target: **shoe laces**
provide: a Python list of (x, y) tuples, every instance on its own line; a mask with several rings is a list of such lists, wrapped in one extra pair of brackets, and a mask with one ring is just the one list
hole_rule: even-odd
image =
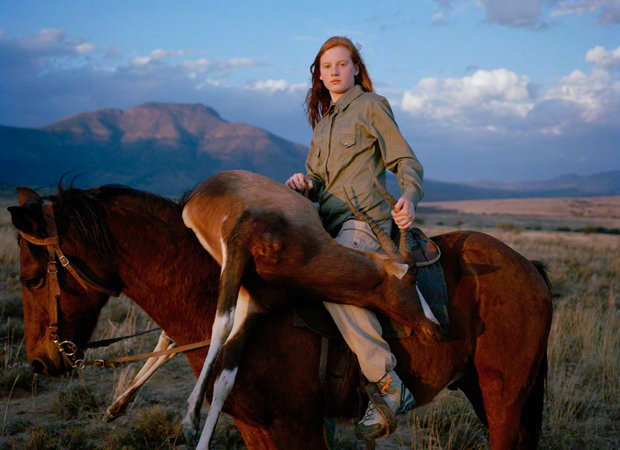
[(381, 394), (386, 394), (386, 392), (390, 385), (390, 381), (391, 383), (392, 379), (389, 373), (386, 374), (386, 375), (387, 376), (387, 380), (384, 382), (378, 382), (377, 385), (380, 389)]
[(376, 408), (374, 404), (370, 401), (368, 405), (367, 409), (362, 420), (362, 422), (364, 422), (372, 418), (373, 418), (376, 413)]

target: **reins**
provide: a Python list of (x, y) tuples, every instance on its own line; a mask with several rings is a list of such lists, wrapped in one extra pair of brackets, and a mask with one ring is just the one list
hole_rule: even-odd
[(69, 261), (60, 248), (61, 240), (57, 233), (57, 229), (52, 202), (46, 201), (42, 207), (49, 238), (39, 238), (19, 230), (21, 238), (32, 244), (46, 247), (48, 257), (46, 273), (50, 305), (50, 323), (49, 327), (50, 337), (63, 357), (71, 363), (73, 369), (83, 369), (87, 366), (104, 367), (110, 367), (114, 368), (119, 364), (144, 359), (183, 352), (209, 346), (211, 341), (206, 340), (160, 351), (109, 359), (86, 360), (77, 358), (78, 353), (90, 348), (98, 348), (105, 347), (117, 342), (159, 330), (161, 328), (156, 328), (126, 336), (91, 342), (83, 350), (74, 343), (60, 338), (58, 318), (58, 303), (61, 292), (58, 276), (58, 263), (65, 268), (86, 291), (91, 288), (109, 296), (119, 297), (122, 291), (106, 288), (101, 286), (89, 278)]

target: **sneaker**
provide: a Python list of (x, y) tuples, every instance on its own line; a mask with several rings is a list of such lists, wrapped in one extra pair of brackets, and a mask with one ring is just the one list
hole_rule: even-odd
[[(389, 371), (380, 381), (376, 383), (383, 399), (395, 415), (409, 411), (415, 405), (415, 400), (413, 396), (394, 371)], [(377, 409), (373, 403), (369, 402), (365, 415), (356, 427), (356, 436), (358, 439), (369, 440), (387, 435), (387, 429), (388, 425), (387, 421), (384, 417)]]

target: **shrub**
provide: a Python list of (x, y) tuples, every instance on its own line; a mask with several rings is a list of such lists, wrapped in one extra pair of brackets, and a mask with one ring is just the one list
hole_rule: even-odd
[(73, 419), (80, 418), (98, 413), (103, 403), (100, 398), (96, 396), (85, 388), (82, 384), (72, 383), (67, 388), (59, 390), (53, 401), (53, 409), (59, 413), (65, 419)]
[(494, 226), (498, 229), (503, 230), (511, 230), (515, 229), (515, 225), (511, 222), (499, 222)]
[(580, 229), (581, 232), (586, 234), (597, 233), (598, 231), (597, 227), (591, 226), (585, 226)]
[(138, 414), (136, 418), (131, 421), (131, 426), (127, 426), (116, 430), (108, 436), (107, 443), (101, 448), (104, 450), (117, 450), (121, 449), (136, 450), (173, 449), (177, 439), (184, 440), (180, 423), (180, 417), (173, 412), (165, 409), (159, 406), (155, 406)]

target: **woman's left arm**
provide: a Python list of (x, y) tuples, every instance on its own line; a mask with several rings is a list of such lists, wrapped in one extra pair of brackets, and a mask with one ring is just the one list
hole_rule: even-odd
[(392, 110), (387, 100), (381, 96), (379, 101), (372, 102), (370, 115), (372, 130), (377, 140), (386, 168), (397, 175), (402, 194), (396, 205), (396, 212), (392, 213), (399, 228), (408, 228), (412, 224), (415, 217), (415, 208), (425, 193), (422, 188), (423, 176), (423, 168), (411, 148), (402, 135), (394, 119)]

